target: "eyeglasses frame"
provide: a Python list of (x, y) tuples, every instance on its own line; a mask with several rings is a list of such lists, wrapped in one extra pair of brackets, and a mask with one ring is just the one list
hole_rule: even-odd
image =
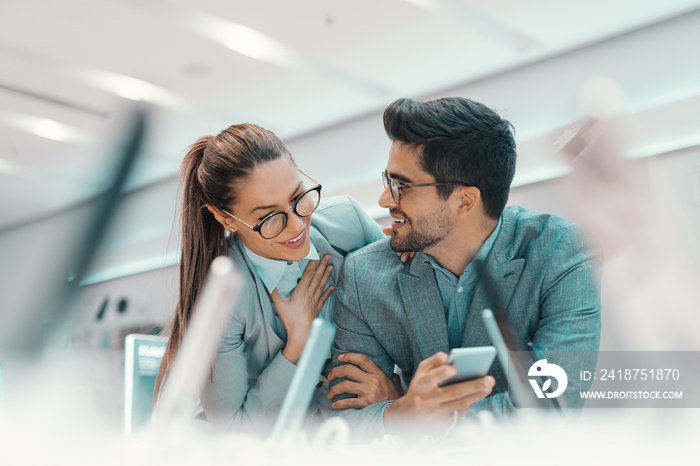
[[(312, 191), (318, 191), (320, 201), (322, 185), (319, 182), (297, 167), (297, 170), (316, 184), (316, 185), (306, 190), (298, 196), (294, 204), (285, 211), (280, 211), (272, 212), (264, 217), (261, 221), (254, 226), (251, 226), (242, 220), (222, 208), (220, 210), (252, 230), (259, 233), (262, 238), (267, 239), (272, 239), (280, 235), (286, 227), (288, 220), (288, 211), (293, 210), (296, 215), (301, 218), (307, 217), (315, 211), (318, 205), (307, 215), (300, 215), (296, 209), (299, 202), (305, 195)], [(284, 223), (282, 228), (279, 233), (269, 238), (264, 236), (261, 231), (262, 225), (272, 217), (279, 214), (284, 214)]]
[[(454, 185), (467, 186), (465, 183), (456, 181), (450, 182), (420, 183), (421, 184), (403, 183), (396, 180), (389, 175), (387, 170), (382, 172), (382, 178), (384, 186), (384, 189), (390, 188), (390, 193), (395, 204), (399, 205), (401, 199), (400, 190), (405, 188), (426, 187), (431, 186)], [(392, 183), (397, 186), (396, 192), (393, 190)]]

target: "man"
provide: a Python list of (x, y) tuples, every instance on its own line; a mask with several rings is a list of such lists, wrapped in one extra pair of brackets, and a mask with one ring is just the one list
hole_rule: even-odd
[[(438, 388), (439, 383), (455, 374), (456, 368), (445, 363), (450, 348), (492, 345), (479, 316), (490, 300), (475, 274), (473, 260), (483, 261), (489, 274), (496, 280), (499, 295), (516, 337), (523, 343), (530, 342), (543, 353), (582, 352), (595, 355), (599, 345), (601, 307), (598, 264), (582, 228), (568, 220), (515, 207), (505, 208), (516, 165), (516, 153), (511, 124), (484, 105), (464, 98), (446, 98), (424, 103), (403, 98), (391, 104), (384, 112), (384, 125), (392, 144), (384, 177), (385, 189), (378, 203), (388, 209), (393, 219), (391, 239), (379, 241), (347, 256), (336, 290), (334, 319), (337, 329), (333, 350), (332, 390), (333, 406), (366, 437), (400, 432), (403, 425), (419, 425), (427, 432), (437, 432), (468, 412), (487, 409), (497, 414), (511, 412), (514, 407), (501, 366), (495, 362), (488, 377)], [(396, 364), (409, 387), (404, 395), (396, 392), (394, 402), (376, 403), (360, 409), (367, 381), (392, 376)], [(404, 263), (397, 258), (396, 252), (416, 251), (415, 258)], [(586, 360), (584, 369), (596, 364), (594, 355)], [(375, 363), (382, 373), (373, 370), (367, 358)], [(426, 427), (425, 420), (432, 420), (433, 429)], [(576, 406), (573, 396), (568, 402)]]

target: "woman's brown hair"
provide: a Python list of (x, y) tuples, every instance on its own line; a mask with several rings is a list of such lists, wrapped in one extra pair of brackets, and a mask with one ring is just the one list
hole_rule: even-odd
[(276, 160), (284, 156), (292, 157), (281, 141), (274, 133), (252, 124), (241, 124), (228, 127), (216, 136), (206, 136), (199, 139), (189, 148), (181, 167), (182, 211), (181, 229), (182, 237), (182, 248), (179, 283), (179, 295), (173, 320), (169, 332), (169, 338), (154, 388), (156, 400), (185, 333), (204, 283), (209, 266), (217, 256), (227, 252), (226, 231), (206, 207), (211, 206), (221, 209), (231, 209), (239, 194), (235, 186), (249, 177), (259, 164)]

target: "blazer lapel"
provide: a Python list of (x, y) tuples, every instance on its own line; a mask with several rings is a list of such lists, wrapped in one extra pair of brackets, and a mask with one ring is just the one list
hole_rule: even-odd
[[(500, 303), (504, 309), (508, 309), (524, 268), (524, 258), (513, 258), (513, 249), (515, 230), (511, 212), (507, 208), (503, 214), (504, 220), (491, 252), (485, 263), (486, 272), (493, 279)], [(474, 297), (469, 310), (463, 338), (462, 346), (477, 346), (489, 344), (491, 340), (486, 331), (481, 318), (481, 312), (486, 308), (492, 308), (494, 305), (482, 284), (477, 283)]]
[[(484, 286), (480, 283), (478, 283), (475, 290), (475, 294), (468, 312), (462, 343), (462, 347), (475, 346), (490, 345), (490, 338), (483, 324), (481, 314), (484, 309), (488, 308), (493, 309), (494, 304), (491, 300)], [(494, 281), (497, 291), (499, 300), (504, 309), (508, 307), (523, 269), (524, 265), (524, 259), (518, 259), (502, 264), (495, 264), (487, 262), (487, 271)]]
[(276, 316), (271, 300), (265, 286), (255, 272), (252, 264), (243, 250), (240, 240), (234, 236), (231, 240), (233, 255), (233, 259), (235, 263), (245, 263), (247, 270), (240, 273), (250, 273), (255, 283), (259, 304), (263, 314), (266, 327), (266, 332), (270, 340), (277, 346), (284, 343), (282, 339), (274, 330), (273, 326)]
[(419, 349), (421, 360), (429, 357), (439, 351), (448, 352), (449, 348), (445, 313), (437, 282), (434, 275), (434, 271), (422, 263), (423, 253), (417, 253), (413, 259), (408, 273), (398, 273), (398, 279), (403, 305), (401, 309), (405, 314), (404, 321), (408, 323), (414, 337), (414, 341)]

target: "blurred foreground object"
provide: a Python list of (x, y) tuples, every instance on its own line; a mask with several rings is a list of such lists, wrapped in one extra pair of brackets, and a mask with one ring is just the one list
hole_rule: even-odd
[(615, 116), (615, 105), (622, 101), (622, 92), (614, 81), (608, 78), (591, 78), (581, 89), (581, 107), (588, 113), (586, 117), (566, 130), (555, 144), (573, 168), (572, 182), (569, 186), (569, 200), (602, 245), (604, 252), (604, 283), (610, 287), (607, 291), (608, 301), (604, 313), (612, 328), (607, 327), (625, 350), (700, 350), (700, 341), (697, 337), (700, 326), (700, 313), (696, 312), (700, 296), (697, 285), (700, 280), (697, 271), (687, 261), (687, 246), (676, 240), (662, 214), (653, 211), (645, 189), (646, 178), (637, 175), (629, 160), (622, 157), (631, 135), (634, 121), (630, 115)]
[[(139, 158), (146, 132), (149, 111), (145, 105), (139, 104), (132, 107), (120, 135), (100, 152), (99, 160), (106, 159), (92, 181), (104, 180), (105, 190), (78, 209), (68, 233), (63, 231), (42, 238), (42, 244), (37, 244), (30, 239), (17, 242), (25, 261), (3, 265), (12, 275), (11, 285), (2, 289), (3, 308), (0, 314), (0, 359), (5, 369), (5, 396), (0, 404), (8, 416), (0, 415), (0, 424), (11, 426), (27, 424), (37, 439), (43, 436), (34, 429), (52, 419), (54, 429), (101, 431), (115, 428), (117, 412), (111, 418), (113, 403), (109, 401), (110, 392), (121, 387), (121, 380), (112, 380), (122, 357), (101, 347), (88, 349), (76, 344), (76, 337), (85, 333), (79, 317), (77, 298), (81, 284), (108, 230), (121, 201), (124, 189)], [(39, 221), (28, 228), (43, 228)]]
[(154, 409), (153, 428), (155, 432), (162, 432), (175, 423), (186, 423), (192, 418), (205, 378), (210, 376), (211, 367), (225, 327), (225, 321), (241, 292), (241, 282), (231, 260), (225, 256), (219, 256), (212, 262), (200, 297), (197, 303), (196, 308), (171, 369), (166, 373), (163, 386)]
[(283, 403), (272, 433), (272, 438), (278, 441), (288, 434), (295, 435), (296, 432), (301, 430), (311, 400), (328, 355), (328, 350), (331, 346), (336, 330), (335, 326), (322, 319), (317, 317), (312, 323), (310, 333), (305, 345)]
[[(110, 181), (107, 189), (93, 200), (91, 214), (80, 227), (69, 244), (53, 244), (53, 249), (58, 253), (43, 257), (32, 254), (32, 244), (26, 244), (28, 261), (24, 264), (11, 264), (18, 269), (24, 269), (23, 276), (31, 277), (32, 286), (20, 288), (18, 299), (8, 299), (12, 303), (19, 303), (19, 307), (2, 313), (5, 317), (0, 325), (0, 358), (17, 356), (31, 360), (40, 357), (50, 345), (63, 346), (70, 338), (71, 325), (77, 320), (74, 308), (74, 301), (80, 285), (119, 205), (121, 195), (140, 153), (146, 131), (148, 111), (144, 104), (137, 104), (126, 124), (126, 132), (122, 141), (118, 142), (114, 160), (115, 172), (107, 177)], [(104, 170), (109, 170), (112, 164), (107, 163)]]

